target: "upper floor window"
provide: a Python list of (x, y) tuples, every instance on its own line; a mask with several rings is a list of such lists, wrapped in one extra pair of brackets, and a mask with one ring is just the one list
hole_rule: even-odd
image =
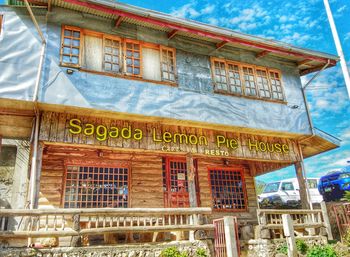
[(62, 31), (61, 60), (61, 65), (66, 66), (80, 68), (84, 70), (119, 75), (134, 77), (156, 81), (176, 82), (175, 49), (135, 40), (122, 38), (115, 36), (70, 26), (63, 26)]
[(274, 100), (285, 101), (281, 79), (281, 74), (279, 71), (257, 66), (239, 63), (217, 58), (212, 58), (211, 64), (214, 83), (214, 90), (217, 92), (246, 96), (256, 97)]

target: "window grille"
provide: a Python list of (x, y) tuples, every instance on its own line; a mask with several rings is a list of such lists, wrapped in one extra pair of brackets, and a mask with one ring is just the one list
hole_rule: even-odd
[(68, 165), (66, 169), (65, 191), (64, 198), (64, 208), (97, 208), (101, 207), (126, 208), (128, 207), (129, 199), (129, 169), (126, 167), (109, 167), (87, 166), (82, 166)]
[(232, 211), (237, 210), (239, 211), (247, 208), (247, 202), (246, 195), (245, 184), (243, 176), (243, 171), (240, 169), (229, 168), (231, 169), (223, 168), (215, 168), (213, 169), (209, 169), (209, 178), (211, 190), (213, 204), (213, 208), (217, 210), (228, 210)]

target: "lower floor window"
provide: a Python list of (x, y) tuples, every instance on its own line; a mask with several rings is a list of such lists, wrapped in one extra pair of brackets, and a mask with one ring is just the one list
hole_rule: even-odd
[(246, 191), (244, 185), (243, 170), (239, 169), (231, 168), (216, 168), (212, 169), (209, 169), (209, 174), (211, 191), (213, 204), (213, 208), (217, 210), (243, 210), (247, 208)]
[(129, 171), (128, 167), (109, 167), (77, 166), (73, 165), (71, 166), (67, 166), (66, 171), (65, 194), (64, 197), (64, 208), (101, 208), (105, 207), (124, 208), (128, 208), (129, 194), (128, 190), (129, 188)]

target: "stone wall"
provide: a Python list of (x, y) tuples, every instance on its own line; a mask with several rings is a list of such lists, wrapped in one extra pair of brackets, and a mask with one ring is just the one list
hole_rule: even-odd
[[(249, 244), (248, 253), (247, 257), (275, 257), (278, 252), (278, 248), (287, 242), (286, 241), (285, 239), (276, 239), (272, 240), (264, 239), (259, 239), (257, 240), (249, 240)], [(327, 238), (325, 237), (320, 237), (316, 238), (309, 238), (301, 239), (310, 247), (311, 247), (315, 245), (322, 245), (327, 243)]]
[(0, 203), (0, 208), (10, 208), (11, 204), (10, 206), (12, 195), (12, 191), (14, 180), (13, 181), (15, 166), (16, 158), (16, 154), (17, 150), (16, 146), (3, 145), (1, 148), (0, 157), (0, 196), (1, 194)]
[(186, 251), (190, 257), (192, 256), (196, 256), (196, 251), (201, 248), (206, 250), (208, 256), (213, 256), (213, 249), (211, 241), (195, 241), (191, 242), (187, 241), (179, 241), (181, 242), (159, 243), (137, 244), (109, 246), (87, 247), (63, 247), (43, 249), (25, 248), (11, 248), (0, 250), (0, 257), (18, 257), (16, 256), (27, 257), (31, 256), (40, 257), (156, 257), (160, 256), (161, 251), (170, 247), (177, 247), (181, 252)]
[(0, 156), (0, 208), (4, 208), (21, 209), (25, 208), (26, 202), (27, 190), (28, 170), (30, 150), (29, 142), (24, 140), (3, 139), (2, 144)]

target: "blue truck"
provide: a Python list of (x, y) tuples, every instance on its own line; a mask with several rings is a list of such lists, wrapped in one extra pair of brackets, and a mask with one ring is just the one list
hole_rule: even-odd
[(346, 191), (350, 191), (350, 165), (347, 166), (339, 171), (332, 172), (326, 175), (321, 177), (319, 183), (318, 188), (320, 193), (323, 197), (326, 202), (328, 201), (332, 201), (341, 199)]

